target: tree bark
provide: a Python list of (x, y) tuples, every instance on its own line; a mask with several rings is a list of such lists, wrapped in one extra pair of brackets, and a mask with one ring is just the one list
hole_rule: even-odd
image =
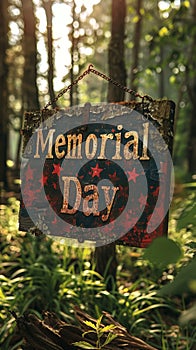
[[(132, 53), (133, 61), (131, 69), (130, 78), (130, 86), (132, 90), (137, 91), (138, 89), (138, 84), (136, 83), (136, 79), (138, 71), (139, 61), (140, 43), (141, 39), (142, 23), (142, 16), (141, 12), (143, 0), (137, 0), (136, 3), (136, 11), (137, 21), (135, 25), (133, 37), (133, 51)], [(134, 98), (134, 97), (130, 95), (130, 100)]]
[[(81, 65), (80, 64), (80, 53), (79, 49), (80, 37), (75, 37), (75, 32), (74, 23), (78, 22), (78, 26), (77, 30), (79, 30), (80, 26), (80, 14), (76, 13), (76, 1), (74, 0), (72, 6), (72, 19), (70, 35), (71, 47), (70, 54), (71, 52), (71, 62), (70, 77), (70, 81), (72, 85), (75, 79), (74, 69), (77, 64), (78, 70), (78, 74), (80, 74)], [(77, 105), (79, 105), (80, 101), (79, 100), (78, 85), (76, 84), (71, 87), (70, 92), (70, 106)]]
[[(121, 83), (122, 85), (126, 86), (126, 73), (124, 59), (124, 49), (125, 27), (126, 5), (126, 0), (112, 0), (112, 17), (111, 40), (109, 46), (109, 53), (108, 57), (109, 61), (109, 75), (115, 80)], [(105, 277), (106, 286), (109, 291), (115, 288), (117, 264), (116, 253), (116, 247), (115, 242), (108, 245), (102, 247), (98, 247), (95, 249), (95, 253), (96, 271)], [(124, 91), (117, 87), (109, 83), (108, 88), (108, 102), (118, 102), (124, 100)]]
[[(188, 168), (189, 172), (191, 175), (196, 174), (196, 146), (195, 148), (196, 142), (196, 113), (195, 115), (196, 107), (196, 63), (195, 59), (196, 55), (196, 32), (194, 32), (190, 53), (190, 58), (187, 69), (187, 84), (188, 92), (191, 103), (191, 115), (189, 136), (188, 153)], [(193, 28), (195, 27), (196, 17), (196, 1), (192, 1), (192, 24)]]
[[(75, 11), (76, 5), (75, 0), (73, 0), (72, 9), (72, 16), (71, 33), (70, 32), (71, 40), (71, 51), (70, 49), (71, 57), (71, 61), (70, 76), (70, 80), (71, 84), (73, 84), (74, 78), (74, 60), (75, 42), (74, 34), (75, 32), (74, 26), (73, 24), (75, 20)], [(72, 86), (70, 90), (70, 106), (73, 106), (74, 104), (74, 86)]]
[(37, 57), (36, 34), (36, 23), (34, 11), (34, 6), (32, 0), (22, 0), (22, 9), (24, 25), (23, 46), (24, 55), (25, 63), (24, 61), (23, 83), (22, 87), (23, 95), (23, 108), (27, 110), (39, 110), (40, 108), (38, 93), (37, 80)]
[(54, 87), (53, 83), (54, 75), (54, 66), (53, 49), (53, 45), (52, 26), (52, 2), (51, 0), (45, 1), (43, 0), (43, 6), (46, 14), (47, 24), (47, 36), (48, 56), (48, 84), (50, 99), (52, 102), (52, 106), (53, 108), (57, 107), (57, 105), (55, 101), (54, 102), (55, 96)]
[[(126, 85), (126, 73), (124, 55), (124, 50), (125, 28), (126, 6), (126, 0), (112, 0), (112, 13), (111, 36), (111, 40), (109, 45), (108, 58), (109, 72), (109, 76), (123, 85)], [(124, 91), (113, 85), (109, 83), (108, 90), (108, 102), (114, 102), (123, 101), (124, 97)]]
[(8, 187), (7, 176), (7, 171), (6, 163), (7, 159), (8, 141), (8, 89), (7, 82), (8, 70), (8, 66), (6, 62), (7, 58), (8, 40), (8, 0), (3, 0), (5, 1), (0, 1), (0, 21), (1, 25), (0, 26), (0, 92), (1, 90), (0, 97), (0, 187), (6, 188)]

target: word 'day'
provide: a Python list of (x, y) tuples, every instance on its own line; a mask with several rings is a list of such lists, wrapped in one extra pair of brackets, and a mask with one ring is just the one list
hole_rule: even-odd
[[(75, 214), (78, 210), (80, 206), (82, 197), (82, 189), (79, 180), (75, 177), (61, 177), (64, 182), (64, 192), (63, 205), (61, 209), (61, 213), (71, 214), (71, 215)], [(81, 209), (84, 215), (87, 216), (91, 215), (96, 216), (100, 216), (99, 205), (99, 196), (98, 187), (95, 185), (85, 185), (84, 188), (84, 192), (86, 195), (83, 200), (83, 208)], [(101, 217), (102, 221), (107, 221), (109, 217), (112, 207), (116, 193), (119, 189), (119, 187), (101, 186), (101, 190), (104, 192), (105, 203), (107, 211), (106, 215), (102, 214)], [(69, 199), (70, 193), (70, 184), (71, 180), (75, 185), (76, 191), (75, 202), (72, 208), (68, 208), (69, 203), (70, 203)], [(89, 190), (93, 192), (92, 194), (88, 194)], [(110, 189), (112, 193), (112, 197), (110, 197)], [(88, 204), (91, 202), (91, 205)]]

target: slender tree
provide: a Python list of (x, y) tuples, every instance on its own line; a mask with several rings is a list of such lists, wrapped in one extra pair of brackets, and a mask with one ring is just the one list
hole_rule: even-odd
[[(112, 12), (111, 35), (111, 40), (109, 44), (108, 54), (109, 76), (116, 80), (125, 86), (126, 80), (126, 75), (124, 55), (124, 50), (125, 28), (126, 4), (126, 0), (112, 0)], [(108, 90), (108, 102), (116, 101), (116, 102), (124, 100), (124, 91), (115, 86), (110, 83)]]
[[(109, 73), (111, 77), (119, 82), (123, 85), (126, 85), (126, 73), (124, 61), (124, 49), (125, 27), (126, 4), (126, 0), (112, 0), (112, 17), (111, 40), (109, 46), (109, 53), (108, 57)], [(114, 242), (110, 244), (105, 246), (95, 248), (95, 253), (96, 269), (99, 273), (105, 277), (108, 291), (110, 290), (115, 286), (116, 276), (117, 263), (116, 254), (116, 246)], [(124, 100), (124, 91), (121, 89), (109, 83), (108, 88), (108, 102), (118, 102)]]
[(191, 116), (189, 133), (188, 156), (188, 163), (189, 171), (192, 175), (196, 173), (196, 146), (195, 148), (196, 142), (196, 113), (195, 115), (196, 107), (196, 59), (195, 61), (196, 53), (196, 32), (195, 28), (196, 18), (196, 1), (192, 1), (192, 13), (191, 24), (193, 29), (193, 33), (192, 42), (190, 50), (190, 58), (188, 63), (189, 65), (187, 68), (187, 84), (188, 92), (191, 103)]
[(34, 6), (32, 0), (22, 0), (22, 10), (24, 26), (23, 43), (24, 60), (23, 83), (22, 89), (23, 91), (23, 108), (30, 110), (37, 110), (40, 108), (38, 95), (37, 78), (37, 57), (36, 34), (36, 21), (34, 11)]
[[(136, 79), (138, 71), (139, 59), (140, 47), (142, 28), (142, 10), (143, 0), (137, 0), (136, 3), (136, 17), (135, 15), (136, 20), (133, 37), (133, 48), (132, 57), (133, 57), (131, 70), (130, 77), (130, 87), (135, 91), (139, 90), (138, 89), (138, 84), (136, 83)], [(132, 99), (133, 98), (130, 94), (130, 98)]]
[(1, 90), (0, 97), (0, 183), (1, 187), (7, 188), (8, 184), (7, 181), (6, 162), (7, 158), (8, 142), (8, 90), (7, 81), (8, 71), (8, 67), (6, 59), (7, 59), (8, 39), (8, 0), (0, 1), (0, 24), (1, 22), (0, 29), (0, 92)]
[(42, 2), (46, 14), (47, 24), (47, 40), (48, 60), (48, 84), (50, 99), (52, 101), (54, 101), (52, 105), (52, 106), (54, 109), (57, 105), (55, 101), (54, 102), (55, 96), (54, 87), (53, 83), (54, 75), (54, 67), (53, 48), (53, 44), (52, 25), (52, 0), (48, 0), (48, 1), (43, 0)]
[[(76, 13), (76, 2), (77, 1), (73, 0), (72, 5), (72, 19), (70, 35), (71, 47), (70, 53), (71, 55), (71, 60), (70, 77), (70, 81), (72, 85), (75, 78), (75, 76), (74, 71), (76, 58), (77, 56), (77, 60), (78, 70), (79, 71), (80, 60), (79, 49), (78, 45), (79, 43), (80, 38), (78, 36), (76, 39), (75, 34), (75, 29), (74, 24), (78, 22), (78, 26), (80, 26), (79, 19), (79, 14)], [(76, 105), (79, 104), (78, 91), (78, 89), (77, 84), (70, 89), (70, 106)]]

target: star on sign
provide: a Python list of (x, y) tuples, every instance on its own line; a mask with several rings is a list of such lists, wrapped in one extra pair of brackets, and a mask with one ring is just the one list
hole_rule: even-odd
[(41, 183), (41, 187), (42, 187), (47, 184), (48, 177), (44, 175), (42, 175), (41, 179), (38, 181)]
[(25, 172), (26, 181), (31, 180), (33, 180), (34, 176), (33, 175), (33, 170), (28, 163), (28, 167), (26, 173)]
[(116, 181), (120, 179), (117, 177), (117, 175), (116, 170), (113, 174), (109, 174), (109, 178), (112, 180)]
[(128, 177), (128, 182), (132, 181), (131, 180), (135, 183), (136, 183), (136, 178), (141, 175), (137, 174), (135, 169), (134, 167), (132, 171), (127, 171)]
[(62, 169), (60, 164), (59, 163), (57, 164), (53, 164), (53, 166), (54, 170), (53, 170), (52, 174), (58, 174), (56, 175), (60, 176), (60, 172)]
[(146, 196), (141, 193), (139, 199), (138, 200), (140, 204), (140, 207), (144, 206), (145, 204), (146, 206), (147, 197), (148, 196)]
[(95, 176), (99, 177), (101, 172), (104, 170), (100, 168), (99, 169), (99, 165), (97, 163), (95, 167), (91, 167), (92, 171), (92, 177), (96, 177)]

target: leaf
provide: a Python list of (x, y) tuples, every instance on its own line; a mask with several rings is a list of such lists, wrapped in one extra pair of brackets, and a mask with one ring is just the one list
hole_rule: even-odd
[(85, 324), (91, 328), (95, 329), (96, 330), (97, 329), (95, 324), (90, 321), (84, 321)]
[(172, 283), (168, 284), (161, 288), (158, 294), (162, 296), (163, 295), (181, 295), (188, 292), (189, 293), (194, 291), (191, 288), (192, 283), (193, 285), (193, 281), (196, 281), (196, 258), (193, 259), (193, 260), (184, 267), (181, 268), (181, 269)]
[(168, 28), (164, 26), (159, 30), (159, 36), (162, 37), (167, 36), (169, 33)]
[(185, 324), (186, 324), (193, 320), (196, 320), (196, 305), (195, 303), (192, 307), (187, 310), (183, 311), (183, 312), (179, 319), (179, 322), (184, 325)]
[(185, 188), (189, 188), (196, 187), (196, 180), (195, 182), (187, 183), (183, 184), (184, 189)]
[(106, 340), (102, 346), (103, 347), (108, 344), (112, 342), (112, 340), (114, 340), (117, 336), (117, 334), (109, 333), (106, 339)]
[(108, 325), (102, 328), (100, 332), (105, 333), (103, 332), (107, 332), (115, 328), (116, 328), (116, 326), (112, 324), (110, 325)]
[(0, 299), (4, 299), (5, 301), (6, 297), (3, 292), (2, 288), (0, 288)]
[(190, 2), (188, 0), (184, 0), (186, 1), (183, 1), (182, 5), (187, 8), (190, 8)]
[(136, 16), (134, 16), (132, 20), (134, 24), (135, 23), (139, 23), (137, 22), (141, 19), (140, 18), (137, 14)]
[(96, 333), (96, 331), (94, 330), (90, 330), (88, 331), (87, 331), (83, 333), (82, 332), (82, 337), (83, 337), (87, 334), (92, 333)]
[(192, 241), (188, 243), (188, 247), (192, 249), (195, 249), (196, 251), (196, 242)]
[(176, 82), (176, 77), (173, 75), (171, 75), (169, 79), (170, 83), (173, 84)]
[(97, 348), (93, 345), (84, 341), (79, 341), (81, 342), (76, 342), (71, 345), (73, 345), (79, 347), (83, 349), (92, 349), (96, 350)]
[(182, 252), (179, 246), (172, 240), (165, 237), (159, 237), (154, 240), (146, 250), (143, 256), (145, 260), (149, 260), (154, 266), (156, 266), (161, 269), (165, 268), (169, 264), (173, 264), (177, 262), (182, 256)]
[(99, 329), (103, 316), (102, 314), (98, 319), (96, 323), (96, 329)]
[(194, 226), (196, 226), (196, 203), (191, 203), (191, 205), (187, 206), (180, 217), (179, 217), (177, 225), (177, 230), (179, 230), (183, 228), (185, 228), (191, 224)]

